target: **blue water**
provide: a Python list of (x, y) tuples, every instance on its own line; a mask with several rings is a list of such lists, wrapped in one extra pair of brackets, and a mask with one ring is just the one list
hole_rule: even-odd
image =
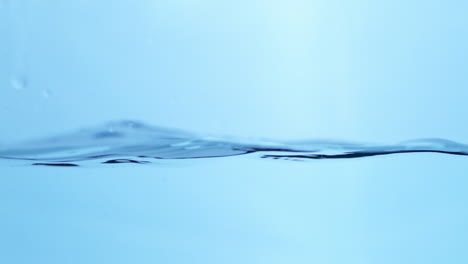
[(191, 159), (225, 157), (252, 154), (256, 154), (263, 158), (298, 160), (320, 159), (357, 158), (393, 154), (433, 152), (437, 153), (468, 156), (468, 145), (442, 139), (423, 139), (406, 141), (396, 144), (362, 144), (341, 141), (321, 140), (282, 141), (274, 140), (255, 140), (245, 141), (196, 134), (177, 130), (150, 126), (136, 121), (117, 121), (108, 123), (100, 127), (84, 129), (78, 132), (11, 146), (4, 146), (0, 151), (0, 159), (11, 161), (28, 161), (35, 165), (71, 167), (79, 166), (79, 163), (96, 160), (102, 164), (132, 163), (146, 164), (165, 159)]
[(195, 0), (72, 0), (0, 0), (0, 263), (16, 264), (149, 263), (258, 264), (467, 263), (468, 215), (467, 211), (468, 127), (466, 123), (468, 90), (468, 37), (467, 2), (430, 0), (423, 1), (247, 0), (231, 1)]
[(319, 160), (306, 162), (266, 159), (250, 156), (235, 156), (226, 158), (164, 161), (151, 164), (91, 164), (79, 167), (34, 166), (23, 164), (2, 166), (0, 201), (2, 212), (1, 258), (6, 262), (21, 263), (226, 263), (397, 263), (461, 263), (467, 260), (465, 228), (468, 217), (466, 209), (467, 164), (466, 157), (426, 153), (418, 154), (371, 157), (359, 159)]

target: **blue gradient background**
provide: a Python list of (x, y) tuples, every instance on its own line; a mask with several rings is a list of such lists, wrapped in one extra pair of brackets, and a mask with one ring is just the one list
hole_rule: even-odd
[[(468, 114), (467, 106), (468, 37), (467, 3), (460, 1), (259, 1), (194, 1), (190, 0), (150, 1), (32, 0), (16, 1), (0, 0), (0, 143), (45, 136), (117, 119), (134, 119), (157, 125), (232, 136), (290, 139), (324, 138), (379, 142), (393, 142), (412, 138), (439, 137), (467, 143), (465, 118)], [(151, 166), (121, 166), (70, 169), (4, 165), (0, 166), (0, 263), (414, 263), (467, 263), (467, 158), (429, 154), (419, 154), (364, 159), (302, 163), (257, 160), (247, 157), (197, 161), (172, 162)]]

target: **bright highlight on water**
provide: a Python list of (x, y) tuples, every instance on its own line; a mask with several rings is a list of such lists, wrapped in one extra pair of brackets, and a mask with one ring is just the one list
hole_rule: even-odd
[(430, 152), (457, 155), (468, 155), (468, 145), (442, 139), (423, 139), (407, 141), (396, 144), (364, 144), (341, 141), (317, 140), (293, 141), (261, 141), (251, 142), (239, 140), (230, 140), (220, 137), (211, 137), (172, 129), (150, 126), (134, 121), (118, 121), (94, 128), (86, 129), (73, 133), (6, 147), (0, 148), (0, 159), (30, 161), (32, 165), (59, 166), (80, 166), (85, 161), (95, 161), (101, 164), (132, 163), (141, 164), (150, 163), (162, 159), (191, 159), (225, 157), (239, 155), (256, 154), (263, 158), (296, 160), (356, 158), (383, 155), (422, 152)]

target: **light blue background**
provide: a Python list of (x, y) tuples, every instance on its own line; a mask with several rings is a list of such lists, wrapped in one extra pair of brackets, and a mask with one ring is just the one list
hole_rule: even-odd
[[(149, 123), (200, 131), (234, 135), (291, 138), (325, 137), (377, 141), (429, 136), (465, 140), (463, 116), (467, 114), (468, 108), (464, 107), (467, 94), (467, 23), (466, 16), (467, 4), (462, 1), (196, 1), (185, 0), (165, 1), (41, 1), (37, 0), (3, 1), (1, 12), (2, 48), (0, 52), (1, 99), (2, 136), (23, 138), (120, 118), (139, 119)], [(11, 88), (12, 77), (27, 83), (25, 89), (18, 91)], [(46, 101), (44, 91), (51, 94)]]
[[(389, 142), (422, 137), (441, 137), (466, 143), (467, 89), (468, 5), (462, 1), (259, 1), (194, 1), (190, 0), (150, 1), (33, 0), (15, 1), (0, 0), (0, 143), (44, 136), (116, 119), (137, 119), (148, 123), (194, 131), (237, 136), (295, 139), (302, 138), (325, 138), (380, 142)], [(420, 155), (303, 163), (258, 160), (248, 157), (142, 166), (124, 166), (69, 169), (3, 165), (0, 169), (0, 263), (463, 263), (467, 262), (466, 165), (466, 158), (428, 154)]]

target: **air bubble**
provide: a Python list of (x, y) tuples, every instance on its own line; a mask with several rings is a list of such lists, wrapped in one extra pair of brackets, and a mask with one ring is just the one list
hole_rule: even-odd
[(22, 90), (26, 88), (27, 86), (27, 80), (25, 78), (15, 77), (17, 78), (12, 78), (10, 82), (11, 87), (15, 89), (16, 90)]
[(44, 91), (43, 89), (41, 93), (43, 98), (48, 99), (51, 95), (51, 94), (50, 90), (46, 89)]

